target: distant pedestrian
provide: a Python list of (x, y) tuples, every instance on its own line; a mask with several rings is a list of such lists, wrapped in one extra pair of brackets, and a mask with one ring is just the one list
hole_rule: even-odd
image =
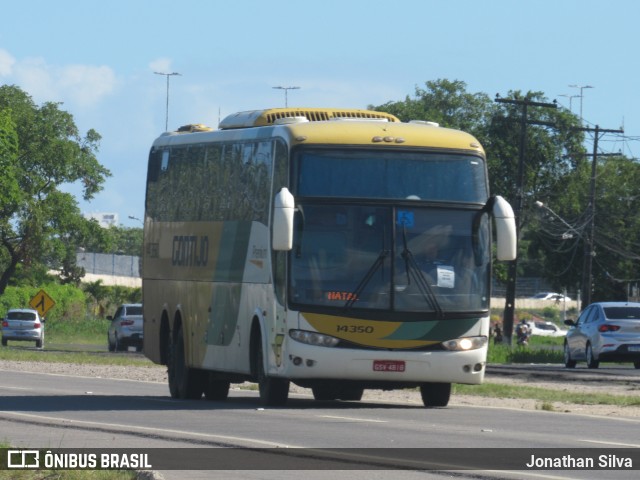
[(502, 329), (499, 324), (496, 324), (494, 328), (494, 336), (493, 334), (494, 340), (494, 345), (502, 343), (503, 339)]
[(529, 326), (524, 319), (516, 326), (517, 344), (523, 346), (528, 345), (529, 338), (531, 333)]

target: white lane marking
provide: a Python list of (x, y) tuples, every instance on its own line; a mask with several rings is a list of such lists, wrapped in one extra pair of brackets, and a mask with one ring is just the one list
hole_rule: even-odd
[(6, 386), (0, 386), (0, 389), (11, 390), (31, 391), (35, 389), (32, 388), (24, 387)]
[(146, 383), (162, 385), (166, 385), (166, 381), (155, 381), (123, 378), (102, 376), (98, 375), (94, 376), (88, 376), (78, 375), (71, 373), (64, 373), (42, 372), (19, 371), (15, 370), (7, 369), (0, 368), (0, 371), (4, 371), (12, 373), (28, 374), (39, 375), (43, 375), (57, 377), (71, 377), (85, 379), (90, 379), (94, 380), (97, 379), (112, 380), (128, 382), (142, 383)]
[(149, 427), (111, 423), (97, 422), (78, 420), (66, 418), (29, 414), (25, 413), (8, 411), (0, 411), (0, 416), (17, 417), (33, 420), (38, 420), (64, 424), (66, 426), (70, 425), (75, 425), (87, 427), (97, 427), (122, 429), (124, 433), (134, 431), (142, 432), (167, 433), (192, 437), (248, 443), (262, 445), (267, 447), (280, 448), (303, 448), (291, 445), (249, 438), (203, 433), (170, 429)]
[(580, 439), (581, 442), (598, 444), (607, 445), (613, 445), (623, 447), (636, 448), (640, 448), (640, 444), (632, 444), (616, 442), (607, 441), (603, 441), (584, 439)]
[(323, 418), (335, 419), (353, 421), (363, 422), (380, 423), (388, 423), (388, 421), (375, 419), (367, 419), (351, 417), (336, 416), (326, 415), (318, 415), (318, 417)]

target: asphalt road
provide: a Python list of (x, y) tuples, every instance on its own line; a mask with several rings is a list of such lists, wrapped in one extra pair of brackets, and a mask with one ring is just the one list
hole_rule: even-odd
[[(273, 462), (282, 462), (282, 452), (295, 447), (314, 448), (345, 448), (406, 449), (434, 449), (521, 448), (531, 450), (545, 448), (557, 451), (574, 448), (591, 448), (594, 454), (604, 453), (606, 448), (640, 448), (637, 434), (640, 421), (601, 417), (589, 417), (555, 412), (500, 409), (499, 400), (494, 408), (468, 407), (453, 404), (444, 409), (428, 409), (400, 404), (352, 402), (320, 403), (307, 396), (293, 395), (285, 408), (260, 408), (255, 399), (255, 392), (232, 392), (228, 402), (178, 401), (168, 398), (165, 384), (57, 375), (2, 371), (0, 375), (0, 439), (21, 448), (167, 448), (172, 453), (177, 448), (212, 448), (225, 447), (278, 448), (280, 454), (273, 457)], [(340, 468), (341, 472), (332, 472), (331, 478), (359, 479), (416, 478), (447, 478), (452, 474), (439, 471), (418, 472), (402, 471), (346, 471), (341, 467), (320, 462), (320, 467), (302, 472), (291, 470), (269, 471), (177, 471), (163, 468), (162, 475), (168, 480), (183, 478), (279, 478), (328, 478), (326, 468)], [(464, 478), (635, 478), (629, 471), (509, 471), (458, 472), (453, 475)], [(238, 461), (237, 468), (249, 467), (253, 457)], [(444, 465), (453, 465), (450, 460), (441, 459)], [(549, 367), (549, 374), (555, 375), (553, 367)]]

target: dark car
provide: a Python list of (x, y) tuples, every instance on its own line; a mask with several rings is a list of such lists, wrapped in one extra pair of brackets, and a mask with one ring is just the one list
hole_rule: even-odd
[(107, 316), (111, 323), (108, 329), (108, 348), (110, 352), (126, 350), (131, 346), (136, 348), (136, 350), (142, 350), (143, 342), (143, 325), (142, 304), (124, 304), (119, 306), (113, 316)]
[(577, 320), (566, 320), (565, 324), (571, 327), (565, 336), (564, 349), (564, 362), (567, 368), (573, 368), (578, 361), (586, 361), (588, 368), (598, 368), (600, 362), (633, 362), (636, 369), (640, 369), (640, 303), (624, 302), (601, 302), (591, 304), (582, 312)]
[(39, 315), (38, 310), (28, 309), (10, 309), (6, 315), (2, 322), (2, 346), (7, 346), (7, 341), (34, 341), (37, 348), (43, 348), (44, 342), (44, 329), (43, 320)]

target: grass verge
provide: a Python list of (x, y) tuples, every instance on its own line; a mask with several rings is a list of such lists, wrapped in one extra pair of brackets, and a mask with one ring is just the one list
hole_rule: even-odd
[(53, 351), (16, 348), (0, 348), (0, 360), (9, 360), (31, 362), (42, 362), (59, 363), (82, 364), (115, 365), (142, 366), (150, 366), (154, 365), (149, 359), (124, 355), (110, 354), (96, 354), (96, 352), (81, 352)]
[(548, 404), (555, 402), (576, 404), (581, 405), (611, 405), (624, 407), (629, 406), (640, 406), (640, 396), (606, 394), (602, 393), (581, 393), (527, 386), (517, 386), (500, 384), (485, 383), (481, 385), (468, 385), (454, 384), (453, 393), (463, 395), (471, 395), (495, 398), (531, 399)]

